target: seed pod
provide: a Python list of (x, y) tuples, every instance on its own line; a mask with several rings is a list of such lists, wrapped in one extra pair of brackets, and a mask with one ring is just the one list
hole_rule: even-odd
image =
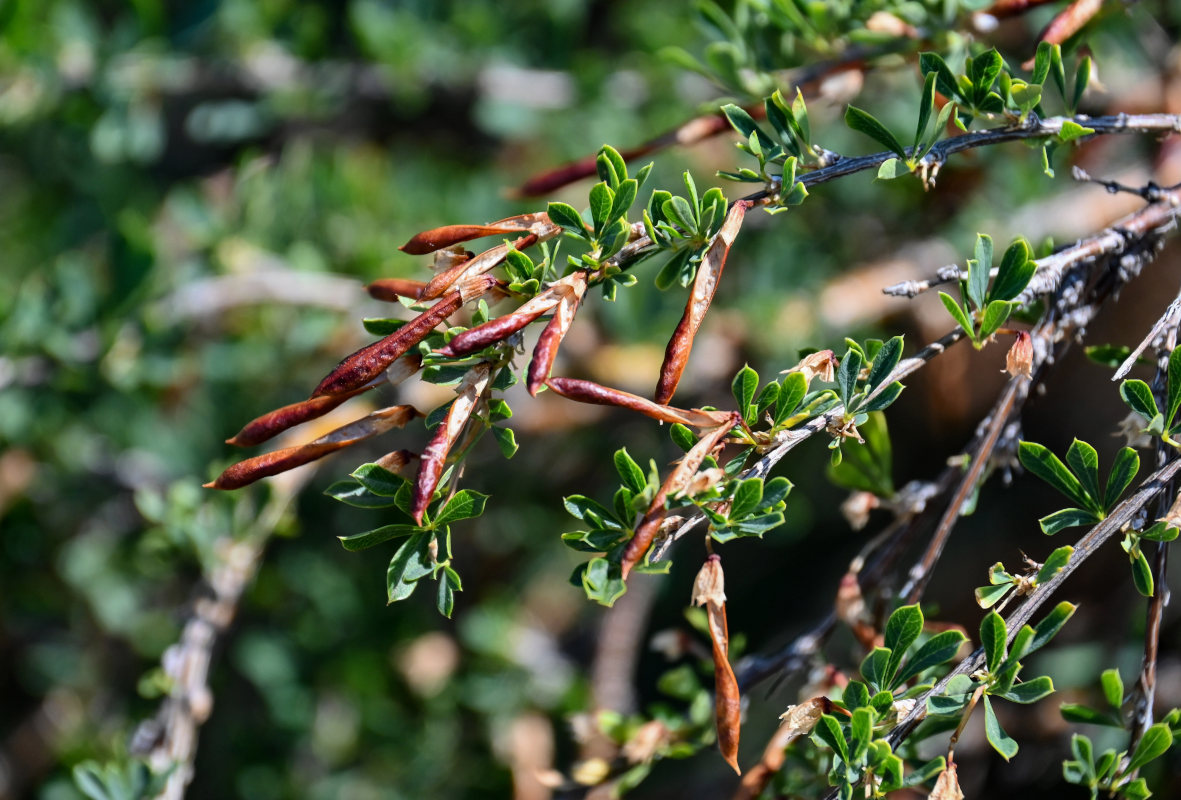
[(363, 387), (346, 393), (316, 397), (279, 408), (262, 415), (249, 422), (233, 437), (226, 440), (227, 444), (243, 447), (252, 447), (268, 440), (282, 432), (308, 421), (323, 416), (353, 397), (380, 384), (383, 381), (375, 381)]
[(730, 419), (731, 413), (696, 409), (684, 410), (658, 404), (636, 395), (589, 381), (578, 379), (555, 377), (545, 381), (546, 385), (557, 394), (581, 402), (626, 408), (664, 422), (679, 423), (698, 428), (710, 428)]
[(929, 800), (963, 800), (964, 796), (958, 781), (957, 768), (955, 762), (949, 759), (946, 767), (939, 775), (934, 787), (929, 796)]
[(411, 255), (425, 254), (463, 242), (482, 237), (523, 232), (541, 233), (553, 226), (545, 212), (534, 212), (504, 219), (485, 225), (457, 225), (445, 226), (421, 232), (413, 237), (399, 249)]
[(569, 290), (562, 295), (553, 317), (543, 330), (534, 349), (532, 359), (528, 368), (526, 386), (531, 395), (535, 396), (548, 377), (559, 348), (572, 323), (587, 289), (587, 277), (585, 272), (579, 271), (566, 277), (574, 279)]
[(241, 488), (262, 478), (278, 474), (318, 459), (333, 452), (403, 425), (419, 414), (414, 407), (407, 405), (398, 405), (376, 411), (361, 419), (339, 428), (305, 445), (286, 448), (245, 460), (229, 467), (213, 482), (207, 483), (204, 487), (227, 490)]
[[(420, 294), (422, 300), (431, 300), (443, 294), (462, 278), (482, 275), (502, 263), (510, 249), (523, 250), (538, 242), (541, 238), (536, 234), (529, 234), (518, 239), (511, 244), (502, 244), (489, 249), (467, 260), (457, 263), (434, 276)], [(552, 225), (554, 231), (544, 238), (550, 238), (561, 229)]]
[(480, 350), (517, 332), (558, 305), (566, 288), (566, 284), (554, 284), (523, 304), (514, 311), (458, 334), (444, 347), (437, 351), (449, 357), (457, 357)]
[(707, 455), (718, 445), (741, 418), (736, 412), (730, 412), (723, 423), (706, 431), (702, 437), (683, 457), (659, 489), (632, 537), (625, 546), (621, 558), (622, 576), (626, 579), (633, 567), (640, 562), (652, 544), (666, 515), (665, 502), (667, 497), (682, 492), (690, 482)]
[(656, 403), (666, 404), (671, 400), (683, 373), (691, 351), (693, 342), (713, 298), (729, 251), (740, 229), (746, 211), (752, 204), (747, 201), (739, 201), (732, 206), (719, 232), (709, 247), (698, 268), (691, 294), (682, 317), (668, 343), (655, 394)]
[[(447, 294), (429, 309), (388, 336), (357, 351), (340, 362), (334, 370), (322, 380), (313, 393), (313, 397), (345, 393), (363, 385), (379, 375), (397, 359), (427, 336), (434, 328), (462, 306), (464, 299), (459, 291)], [(484, 276), (485, 291), (495, 284), (495, 278)]]
[(491, 364), (482, 363), (470, 368), (457, 389), (458, 395), (451, 405), (445, 418), (436, 429), (434, 435), (423, 451), (413, 493), (411, 515), (415, 522), (420, 525), (440, 480), (448, 454), (461, 433), (488, 385), (491, 374)]
[(708, 624), (711, 639), (715, 672), (715, 714), (719, 748), (725, 761), (741, 776), (741, 771), (737, 762), (741, 717), (741, 700), (737, 681), (728, 659), (728, 631), (723, 590), (724, 578), (719, 556), (713, 554), (708, 557), (695, 582), (694, 603), (706, 605)]
[(390, 302), (396, 302), (401, 298), (418, 299), (423, 289), (427, 284), (423, 281), (399, 278), (387, 278), (374, 281), (366, 286), (367, 292), (375, 299)]

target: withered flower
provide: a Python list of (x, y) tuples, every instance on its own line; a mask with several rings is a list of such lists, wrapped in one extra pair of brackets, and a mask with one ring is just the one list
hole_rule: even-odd
[(783, 373), (802, 372), (809, 383), (814, 379), (818, 378), (823, 381), (831, 383), (834, 379), (836, 366), (838, 362), (832, 350), (821, 350), (804, 357), (796, 366)]
[(1033, 358), (1033, 346), (1030, 334), (1025, 331), (1017, 331), (1016, 340), (1008, 352), (1006, 358), (1006, 370), (1012, 378), (1021, 375), (1027, 378), (1031, 377)]

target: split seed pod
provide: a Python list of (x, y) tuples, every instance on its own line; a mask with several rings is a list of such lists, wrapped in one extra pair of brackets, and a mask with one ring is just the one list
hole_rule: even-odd
[(704, 319), (716, 290), (729, 251), (741, 227), (746, 210), (753, 205), (747, 201), (739, 201), (732, 206), (719, 232), (710, 246), (698, 267), (691, 294), (682, 317), (668, 343), (654, 398), (657, 403), (667, 404), (674, 394), (688, 361), (694, 339)]
[(710, 554), (698, 574), (694, 584), (693, 604), (706, 607), (715, 671), (715, 714), (719, 748), (724, 759), (737, 773), (742, 774), (737, 762), (741, 717), (741, 700), (737, 681), (728, 659), (728, 631), (725, 608), (724, 575), (718, 554)]
[(484, 225), (449, 225), (421, 232), (413, 237), (398, 249), (412, 255), (423, 255), (473, 239), (491, 236), (525, 232), (541, 234), (553, 226), (545, 212), (536, 212), (507, 218)]
[(491, 366), (487, 363), (480, 363), (468, 371), (457, 389), (458, 395), (451, 405), (445, 418), (436, 429), (434, 435), (423, 451), (413, 493), (411, 515), (415, 522), (420, 525), (440, 480), (449, 452), (461, 433), (488, 385), (491, 374)]
[(585, 272), (579, 271), (566, 277), (573, 279), (568, 290), (563, 293), (552, 318), (543, 330), (534, 349), (532, 359), (528, 367), (526, 386), (531, 395), (535, 396), (548, 378), (559, 348), (571, 326), (575, 316), (587, 289), (587, 277)]
[(333, 431), (307, 444), (278, 450), (239, 462), (226, 469), (215, 481), (205, 484), (206, 488), (229, 490), (244, 487), (264, 477), (275, 475), (308, 463), (336, 451), (403, 425), (419, 414), (414, 407), (407, 405), (398, 405), (379, 410)]

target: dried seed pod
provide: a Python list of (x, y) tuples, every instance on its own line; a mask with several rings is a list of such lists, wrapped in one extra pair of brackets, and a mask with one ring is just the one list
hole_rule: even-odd
[(674, 394), (689, 358), (693, 342), (713, 298), (729, 251), (741, 227), (746, 210), (753, 205), (747, 201), (739, 201), (732, 206), (719, 232), (710, 246), (698, 267), (691, 294), (682, 317), (668, 343), (654, 398), (657, 403), (667, 404)]
[(614, 406), (632, 410), (663, 422), (678, 423), (700, 428), (713, 427), (731, 418), (730, 412), (708, 411), (699, 409), (685, 410), (657, 404), (645, 398), (586, 380), (556, 377), (547, 380), (545, 384), (556, 393), (569, 399), (587, 403)]
[(684, 492), (707, 455), (718, 446), (729, 432), (742, 418), (735, 412), (730, 412), (723, 423), (706, 431), (702, 437), (683, 457), (659, 489), (632, 537), (625, 546), (621, 558), (622, 577), (626, 578), (633, 567), (641, 561), (654, 540), (666, 515), (665, 501), (668, 496)]
[[(420, 299), (430, 300), (440, 296), (463, 278), (482, 275), (502, 263), (511, 249), (523, 250), (538, 242), (540, 237), (536, 234), (529, 234), (518, 239), (511, 244), (502, 244), (489, 249), (467, 260), (457, 263), (435, 275), (421, 292)], [(550, 238), (560, 230), (557, 226), (553, 226), (553, 232), (544, 238)]]
[(420, 525), (440, 480), (448, 454), (461, 433), (488, 385), (491, 374), (491, 364), (482, 363), (470, 368), (457, 389), (458, 396), (451, 405), (445, 418), (436, 429), (433, 437), (424, 449), (413, 492), (411, 515), (415, 522)]
[(939, 775), (934, 787), (929, 796), (929, 800), (963, 800), (964, 796), (958, 781), (957, 768), (955, 762), (949, 759), (946, 767)]
[[(388, 336), (359, 350), (342, 360), (332, 372), (322, 380), (313, 393), (313, 397), (345, 393), (363, 385), (379, 375), (396, 360), (428, 335), (434, 328), (462, 306), (464, 299), (459, 291), (444, 296), (430, 308)], [(497, 282), (490, 276), (484, 276), (485, 292)]]
[(423, 281), (399, 278), (387, 278), (377, 280), (367, 285), (366, 289), (370, 296), (375, 299), (390, 302), (396, 302), (401, 298), (418, 299), (427, 284)]
[(584, 288), (586, 281), (585, 273), (580, 271), (560, 279), (510, 313), (458, 334), (446, 347), (439, 349), (440, 353), (452, 357), (461, 356), (484, 348), (517, 332), (539, 317), (555, 308), (580, 280)]
[(361, 419), (339, 428), (305, 445), (286, 448), (245, 460), (229, 467), (213, 482), (207, 483), (204, 487), (227, 490), (241, 488), (262, 478), (278, 474), (318, 459), (333, 452), (403, 425), (419, 413), (410, 405), (398, 405), (376, 411)]
[(249, 422), (233, 437), (225, 441), (229, 444), (242, 447), (252, 447), (268, 440), (282, 432), (308, 421), (321, 417), (355, 396), (379, 385), (380, 381), (376, 381), (365, 386), (346, 393), (316, 397), (279, 408), (262, 415)]
[(484, 225), (455, 225), (445, 226), (421, 232), (413, 237), (398, 249), (412, 255), (426, 254), (467, 241), (488, 236), (527, 232), (540, 234), (554, 227), (545, 212), (534, 212), (504, 219)]
[(725, 761), (740, 775), (737, 759), (741, 720), (741, 699), (737, 681), (728, 659), (728, 635), (723, 588), (724, 578), (719, 557), (715, 554), (709, 556), (698, 575), (694, 593), (694, 603), (704, 603), (706, 607), (715, 671), (715, 715), (719, 748)]
[(809, 735), (823, 714), (829, 712), (832, 708), (832, 704), (827, 696), (818, 696), (796, 705), (790, 706), (780, 717), (782, 724), (788, 728), (794, 736), (804, 736)]
[(585, 272), (579, 271), (566, 277), (573, 278), (569, 290), (563, 293), (552, 318), (543, 330), (534, 349), (532, 359), (528, 368), (526, 386), (531, 395), (535, 396), (548, 377), (562, 341), (568, 332), (587, 289), (587, 276)]

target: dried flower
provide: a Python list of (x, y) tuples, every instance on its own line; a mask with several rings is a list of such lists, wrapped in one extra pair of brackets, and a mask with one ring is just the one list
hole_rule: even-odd
[(796, 372), (802, 372), (809, 383), (816, 378), (826, 382), (833, 382), (837, 360), (832, 350), (822, 350), (810, 354), (802, 359), (795, 367), (785, 371), (785, 373)]
[(835, 603), (835, 611), (837, 618), (851, 626), (864, 620), (866, 616), (866, 607), (856, 574), (849, 572), (844, 575), (840, 582)]
[(855, 531), (864, 528), (868, 521), (870, 512), (881, 504), (878, 497), (869, 491), (853, 491), (840, 506), (841, 513)]
[(668, 745), (670, 738), (670, 732), (664, 723), (658, 720), (651, 720), (640, 727), (635, 733), (630, 740), (623, 745), (622, 753), (630, 763), (635, 764), (649, 762)]
[(806, 736), (810, 734), (822, 715), (832, 709), (831, 701), (825, 696), (818, 696), (799, 704), (790, 706), (780, 717), (783, 725), (788, 727), (794, 735)]
[(1124, 436), (1127, 446), (1137, 449), (1145, 449), (1153, 446), (1153, 438), (1144, 432), (1148, 423), (1138, 412), (1132, 411), (1119, 423), (1115, 436)]
[(930, 800), (963, 800), (964, 796), (959, 784), (957, 774), (957, 769), (954, 761), (949, 761), (945, 770), (940, 773), (934, 787), (929, 796)]
[(724, 576), (719, 555), (713, 554), (708, 557), (696, 576), (693, 589), (692, 600), (693, 605), (702, 606), (708, 603), (719, 605), (724, 604), (726, 600), (724, 589)]
[(1025, 331), (1017, 331), (1016, 340), (1008, 352), (1006, 359), (1006, 371), (1013, 377), (1021, 375), (1027, 378), (1031, 377), (1033, 358), (1033, 346), (1030, 334)]

